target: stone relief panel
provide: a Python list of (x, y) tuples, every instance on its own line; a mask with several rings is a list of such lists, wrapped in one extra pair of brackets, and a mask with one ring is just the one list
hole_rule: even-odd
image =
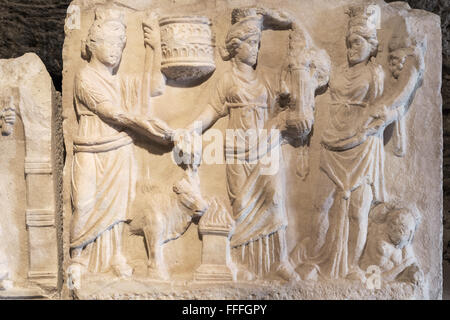
[(0, 265), (0, 296), (6, 298), (19, 298), (52, 296), (58, 293), (59, 285), (59, 261), (58, 242), (62, 240), (58, 235), (58, 176), (57, 170), (61, 171), (62, 167), (57, 165), (57, 157), (64, 152), (56, 147), (58, 123), (62, 125), (57, 116), (55, 91), (49, 75), (40, 59), (35, 54), (27, 54), (19, 58), (0, 61), (0, 112), (2, 136), (0, 138), (3, 154), (1, 161), (1, 199), (2, 203)]
[[(18, 108), (18, 102), (20, 98), (19, 91), (17, 87), (4, 86), (2, 89), (0, 118), (1, 120), (2, 138), (13, 135), (13, 133), (16, 122), (16, 111)], [(0, 290), (7, 290), (13, 288), (12, 274), (13, 265), (9, 262), (11, 258), (6, 246), (2, 246), (0, 250)], [(11, 139), (2, 140), (2, 147), (7, 150), (10, 146), (24, 149), (23, 140), (23, 134), (22, 139), (18, 138), (17, 142)], [(7, 219), (3, 218), (4, 221), (1, 230), (2, 239), (6, 240), (6, 224), (10, 224), (15, 222), (9, 221), (12, 215), (8, 215)], [(20, 246), (20, 244), (16, 242), (16, 247)], [(4, 167), (7, 165), (7, 161), (2, 166)], [(11, 179), (2, 178), (3, 181)]]
[[(137, 1), (125, 8), (119, 4), (95, 5), (74, 1), (81, 8), (80, 29), (67, 28), (64, 48), (65, 74), (63, 90), (64, 134), (67, 155), (64, 172), (63, 297), (90, 298), (161, 298), (166, 297), (243, 298), (251, 292), (255, 298), (282, 296), (289, 298), (439, 298), (442, 273), (440, 267), (442, 196), (440, 187), (441, 137), (439, 82), (439, 54), (426, 48), (441, 46), (435, 31), (440, 29), (436, 16), (401, 5), (367, 1), (317, 2), (301, 1), (284, 1), (276, 6), (268, 0), (251, 6), (221, 1), (193, 1), (183, 4)], [(2, 129), (15, 119), (3, 111)]]

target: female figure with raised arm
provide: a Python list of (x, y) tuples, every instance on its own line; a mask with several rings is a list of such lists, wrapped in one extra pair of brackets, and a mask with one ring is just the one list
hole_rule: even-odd
[[(269, 73), (260, 66), (256, 67), (265, 12), (255, 8), (233, 9), (232, 16), (232, 25), (226, 37), (226, 50), (222, 53), (223, 59), (230, 62), (231, 68), (218, 79), (208, 105), (196, 120), (202, 123), (202, 131), (210, 127), (220, 118), (228, 116), (227, 136), (225, 151), (227, 162), (226, 166), (227, 188), (233, 211), (236, 227), (231, 237), (231, 246), (235, 257), (243, 268), (242, 276), (247, 278), (264, 277), (271, 271), (288, 281), (298, 277), (288, 260), (286, 241), (287, 218), (284, 197), (284, 181), (281, 157), (278, 161), (279, 167), (273, 172), (265, 174), (264, 163), (270, 163), (275, 155), (282, 157), (279, 149), (280, 137), (271, 133), (271, 129), (277, 128), (276, 122), (280, 117), (276, 105), (276, 91), (273, 83), (278, 81), (273, 72)], [(270, 16), (288, 29), (291, 22), (286, 18)], [(254, 141), (266, 144), (266, 148), (257, 149), (257, 143), (253, 144), (248, 141)], [(254, 140), (245, 134), (252, 131), (256, 136)], [(195, 130), (194, 124), (189, 127), (190, 132)], [(234, 133), (233, 137), (228, 136), (230, 132)]]

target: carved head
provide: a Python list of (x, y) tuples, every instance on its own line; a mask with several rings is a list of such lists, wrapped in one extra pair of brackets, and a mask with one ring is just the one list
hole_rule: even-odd
[(96, 10), (94, 23), (92, 25), (89, 30), (88, 36), (82, 47), (82, 57), (90, 62), (93, 57), (109, 67), (115, 68), (120, 64), (122, 53), (126, 43), (126, 25), (124, 21), (124, 12), (111, 8), (103, 8), (101, 7)]
[(257, 62), (258, 54), (259, 51), (260, 35), (255, 34), (240, 42), (238, 47), (234, 48), (235, 52), (234, 58), (250, 66), (254, 66)]
[(262, 31), (263, 17), (256, 8), (246, 8), (244, 9), (234, 9), (232, 13), (232, 24), (226, 38), (225, 42), (226, 52), (222, 52), (222, 56), (225, 61), (235, 57), (245, 63), (252, 65), (256, 64), (258, 50)]
[(191, 177), (188, 175), (173, 186), (173, 191), (177, 194), (178, 198), (182, 205), (189, 209), (192, 213), (201, 216), (208, 209), (209, 205), (207, 201), (203, 197), (201, 193), (199, 182), (195, 177)]
[(350, 7), (348, 11), (346, 12), (349, 16), (348, 30), (346, 38), (347, 52), (347, 57), (350, 65), (354, 65), (363, 62), (367, 62), (372, 56), (376, 56), (378, 49), (378, 44), (376, 24), (375, 22), (376, 16), (376, 10), (374, 10), (374, 6), (361, 5)]
[(0, 122), (1, 134), (6, 136), (12, 134), (14, 124), (16, 121), (16, 112), (18, 112), (20, 101), (20, 89), (17, 87), (13, 87), (5, 86), (0, 93)]
[(397, 209), (389, 212), (387, 218), (387, 230), (389, 239), (396, 247), (401, 249), (412, 242), (416, 228), (420, 222), (420, 216), (414, 211), (406, 209)]

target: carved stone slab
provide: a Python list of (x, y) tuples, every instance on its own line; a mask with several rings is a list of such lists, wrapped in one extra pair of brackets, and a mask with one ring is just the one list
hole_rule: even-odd
[(0, 169), (1, 175), (0, 197), (2, 205), (1, 229), (1, 289), (0, 293), (2, 297), (23, 298), (57, 294), (61, 255), (58, 249), (62, 239), (58, 231), (61, 209), (62, 157), (62, 123), (57, 108), (56, 96), (51, 79), (39, 57), (29, 53), (19, 58), (0, 61), (0, 85), (2, 129), (0, 140), (2, 152)]
[(440, 84), (441, 72), (440, 17), (424, 11), (410, 9), (406, 3), (377, 1), (273, 0), (93, 1), (74, 1), (66, 21), (63, 92), (64, 138), (67, 155), (64, 169), (63, 254), (64, 283), (62, 296), (86, 299), (205, 299), (260, 298), (287, 299), (440, 299), (442, 290), (442, 130)]

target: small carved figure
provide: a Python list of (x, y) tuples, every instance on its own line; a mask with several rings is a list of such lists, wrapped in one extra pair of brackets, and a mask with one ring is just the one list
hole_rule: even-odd
[(388, 282), (396, 280), (418, 284), (423, 281), (423, 274), (415, 258), (412, 243), (416, 230), (421, 221), (420, 214), (415, 210), (411, 210), (404, 208), (397, 208), (391, 205), (380, 204), (372, 209), (367, 242), (361, 261), (360, 265), (363, 270), (367, 270), (371, 266), (378, 266), (382, 279)]
[(163, 244), (169, 241), (179, 238), (188, 228), (193, 220), (200, 218), (208, 208), (208, 203), (201, 195), (198, 176), (194, 175), (186, 174), (184, 178), (178, 182), (173, 187), (173, 193), (168, 194), (161, 191), (156, 191), (152, 189), (150, 194), (141, 200), (136, 200), (133, 211), (136, 215), (130, 223), (130, 231), (135, 234), (144, 236), (148, 254), (148, 277), (159, 279), (168, 279), (167, 267), (164, 262), (163, 253)]
[(16, 113), (17, 105), (19, 102), (20, 97), (18, 88), (6, 88), (2, 89), (0, 105), (0, 121), (1, 119), (0, 125), (1, 131), (4, 136), (12, 134), (13, 127), (16, 121)]
[[(123, 12), (110, 7), (99, 7), (96, 11), (95, 19), (83, 48), (83, 56), (88, 62), (76, 75), (74, 88), (75, 106), (78, 122), (78, 132), (73, 141), (74, 154), (72, 182), (72, 195), (73, 213), (71, 235), (71, 248), (72, 264), (67, 271), (76, 277), (86, 270), (93, 272), (107, 272), (111, 270), (120, 276), (129, 276), (132, 272), (123, 255), (121, 246), (123, 226), (129, 219), (128, 213), (133, 199), (137, 171), (133, 151), (133, 141), (132, 134), (138, 134), (159, 143), (169, 143), (174, 133), (164, 122), (156, 119), (148, 119), (145, 114), (149, 99), (152, 94), (150, 76), (144, 73), (144, 79), (119, 77), (116, 73), (121, 61), (122, 55), (126, 42), (126, 26)], [(159, 31), (148, 27), (156, 24), (144, 21), (144, 40), (147, 47), (158, 48), (159, 44), (148, 44), (159, 39)], [(153, 68), (147, 64), (155, 60), (146, 57), (146, 72), (152, 72)]]

